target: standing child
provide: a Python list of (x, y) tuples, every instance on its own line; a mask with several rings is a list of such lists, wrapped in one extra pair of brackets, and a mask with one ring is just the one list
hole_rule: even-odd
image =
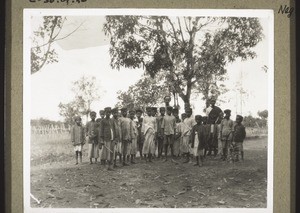
[(176, 139), (179, 140), (179, 152), (180, 156), (184, 154), (185, 152), (186, 154), (185, 150), (186, 148), (184, 144), (183, 145), (183, 140), (181, 139), (183, 139), (182, 135), (183, 137), (182, 131), (183, 133), (184, 126), (185, 124), (183, 122), (186, 117), (186, 113), (182, 113), (181, 116), (181, 120), (179, 124), (177, 125), (176, 132)]
[(209, 149), (209, 139), (210, 135), (211, 125), (206, 122), (208, 122), (208, 118), (207, 116), (203, 116), (202, 118), (202, 122), (204, 129), (204, 158), (205, 158), (207, 153)]
[(114, 151), (114, 163), (113, 167), (116, 168), (117, 166), (116, 161), (117, 163), (117, 156), (119, 156), (120, 164), (122, 161), (121, 156), (122, 158), (122, 153), (121, 130), (118, 108), (113, 108), (112, 111), (113, 116), (112, 120), (114, 123), (116, 129), (115, 140), (116, 143)]
[(197, 124), (193, 126), (192, 132), (191, 134), (192, 138), (191, 143), (192, 143), (191, 147), (193, 148), (193, 153), (196, 158), (196, 162), (195, 166), (201, 166), (203, 165), (204, 147), (204, 127), (202, 124), (202, 116), (200, 115), (196, 115), (195, 118), (195, 120)]
[(167, 161), (168, 147), (170, 146), (171, 151), (171, 155), (172, 161), (174, 157), (173, 146), (174, 141), (174, 137), (176, 130), (176, 119), (172, 114), (173, 107), (169, 106), (167, 108), (167, 115), (164, 116), (162, 122), (161, 126), (161, 130), (164, 135), (164, 140), (165, 156), (165, 160), (163, 161)]
[(236, 125), (234, 126), (234, 130), (233, 139), (235, 150), (235, 161), (239, 161), (239, 153), (241, 153), (241, 159), (244, 160), (243, 142), (246, 136), (246, 133), (245, 128), (242, 123), (243, 119), (244, 118), (240, 115), (237, 115), (236, 118)]
[(110, 107), (106, 107), (105, 110), (105, 118), (101, 120), (100, 126), (99, 139), (100, 142), (102, 146), (102, 152), (103, 156), (106, 160), (108, 163), (108, 170), (112, 170), (111, 166), (114, 155), (114, 149), (115, 143), (114, 138), (116, 134), (116, 129), (113, 120), (110, 118), (111, 114), (111, 109)]
[(136, 121), (138, 133), (137, 141), (140, 157), (142, 160), (143, 155), (142, 151), (143, 147), (143, 139), (141, 131), (142, 128), (143, 118), (141, 117), (143, 112), (141, 109), (138, 109), (136, 110), (137, 122)]
[(229, 143), (232, 139), (233, 126), (233, 122), (230, 118), (231, 114), (231, 110), (227, 109), (225, 110), (224, 111), (225, 115), (223, 120), (221, 122), (220, 129), (221, 135), (220, 135), (222, 143), (222, 147), (223, 153), (222, 160), (227, 160), (228, 150)]
[[(97, 121), (99, 127), (98, 129), (98, 133), (99, 131), (101, 120), (103, 120), (105, 117), (105, 111), (103, 110), (99, 110), (99, 115), (100, 117), (96, 119), (96, 123)], [(103, 153), (103, 150), (101, 146), (99, 146), (100, 150), (100, 155), (101, 165), (105, 165), (106, 163), (106, 157)]]
[(80, 158), (80, 163), (82, 163), (82, 148), (85, 143), (85, 138), (84, 129), (82, 126), (81, 122), (81, 118), (80, 116), (76, 116), (75, 119), (75, 125), (72, 127), (71, 132), (71, 141), (74, 147), (76, 163), (75, 163), (77, 166), (78, 162), (78, 154)]
[(186, 117), (183, 122), (185, 123), (182, 135), (183, 133), (183, 142), (186, 147), (185, 150), (186, 157), (186, 161), (183, 163), (189, 163), (190, 161), (190, 155), (191, 149), (190, 145), (191, 137), (191, 131), (193, 127), (196, 123), (194, 118), (192, 116), (192, 110), (191, 108), (187, 108), (185, 111), (187, 117)]
[(97, 163), (97, 159), (99, 156), (99, 152), (98, 136), (98, 125), (95, 120), (96, 116), (96, 112), (92, 111), (90, 114), (91, 121), (87, 122), (86, 127), (86, 135), (88, 143), (88, 156), (90, 160), (90, 164), (94, 163), (92, 161), (93, 157), (95, 159), (95, 163)]
[(130, 165), (126, 163), (126, 158), (128, 154), (129, 156), (128, 150), (130, 150), (130, 146), (132, 138), (131, 132), (132, 133), (130, 125), (131, 121), (127, 116), (127, 112), (128, 112), (127, 108), (123, 107), (121, 110), (122, 117), (120, 119), (121, 132), (122, 140), (122, 151), (123, 163), (122, 161), (123, 166), (127, 166)]
[(143, 118), (142, 130), (141, 131), (144, 138), (144, 142), (143, 149), (144, 158), (146, 161), (147, 163), (147, 157), (149, 162), (152, 162), (152, 155), (154, 155), (155, 151), (155, 139), (157, 131), (157, 125), (156, 118), (152, 116), (152, 109), (151, 107), (147, 107), (146, 110), (147, 114), (148, 115)]
[(162, 123), (165, 115), (165, 107), (160, 107), (159, 112), (160, 112), (160, 116), (155, 117), (157, 118), (157, 138), (158, 154), (158, 158), (160, 158), (162, 156), (164, 140), (164, 135), (162, 131), (161, 130)]
[(136, 123), (134, 120), (135, 116), (135, 110), (130, 110), (129, 113), (129, 117), (131, 121), (130, 125), (131, 129), (132, 140), (131, 141), (131, 147), (130, 154), (131, 158), (130, 160), (131, 164), (135, 164), (135, 160), (137, 151), (137, 143), (138, 131)]
[(173, 111), (173, 116), (175, 117), (176, 121), (176, 127), (174, 137), (174, 143), (173, 147), (174, 151), (174, 155), (177, 157), (179, 157), (180, 151), (180, 139), (178, 137), (178, 133), (177, 133), (179, 126), (181, 122), (181, 121), (178, 115), (179, 111), (178, 108), (174, 108)]
[(221, 133), (221, 123), (222, 121), (224, 117), (224, 113), (222, 112), (220, 112), (219, 117), (219, 119), (221, 122), (217, 122), (219, 123), (217, 126), (217, 131), (218, 147), (218, 155), (222, 156), (223, 155), (222, 152), (222, 148)]
[[(155, 150), (153, 154), (151, 155), (152, 157), (153, 160), (156, 156), (156, 149), (158, 152), (158, 138), (157, 140), (158, 136), (158, 127), (156, 130), (155, 139), (154, 137)], [(157, 121), (157, 116), (158, 112), (157, 107), (152, 107), (152, 117), (156, 119), (156, 123)], [(157, 127), (157, 124), (156, 125)]]

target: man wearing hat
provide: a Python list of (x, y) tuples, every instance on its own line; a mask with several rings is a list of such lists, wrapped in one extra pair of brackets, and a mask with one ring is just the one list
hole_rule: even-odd
[(119, 112), (118, 108), (115, 108), (111, 110), (113, 115), (112, 120), (115, 126), (116, 130), (115, 139), (116, 143), (114, 151), (114, 168), (117, 167), (117, 163), (116, 165), (117, 160), (117, 156), (119, 156), (120, 164), (122, 161), (122, 151), (121, 134), (121, 129), (120, 125)]
[(105, 113), (105, 118), (101, 120), (100, 127), (99, 136), (99, 140), (102, 146), (102, 157), (106, 159), (108, 163), (108, 170), (112, 170), (111, 165), (112, 167), (112, 162), (114, 158), (114, 153), (115, 141), (116, 129), (113, 120), (110, 118), (111, 114), (111, 108), (109, 107), (107, 107), (104, 109)]
[(132, 134), (131, 127), (131, 121), (127, 116), (128, 109), (125, 107), (124, 106), (121, 110), (122, 117), (120, 119), (121, 135), (122, 147), (122, 151), (123, 163), (122, 161), (123, 166), (127, 166), (130, 165), (126, 163), (126, 157), (131, 153), (128, 153), (128, 145), (129, 147), (132, 140), (132, 137), (131, 132)]
[(157, 132), (157, 123), (156, 118), (152, 116), (153, 114), (153, 109), (150, 107), (146, 107), (147, 116), (144, 117), (141, 131), (144, 138), (144, 142), (143, 149), (142, 151), (144, 155), (144, 159), (147, 161), (152, 162), (152, 157), (155, 153), (155, 139)]
[(210, 103), (210, 110), (208, 114), (208, 123), (211, 124), (215, 124), (219, 116), (220, 112), (222, 112), (222, 110), (217, 106), (215, 106), (216, 102), (216, 98), (212, 97), (214, 98), (211, 98)]
[(240, 115), (237, 115), (236, 118), (236, 124), (234, 127), (234, 132), (233, 137), (235, 156), (235, 161), (239, 161), (239, 153), (241, 153), (241, 159), (244, 160), (243, 142), (246, 136), (246, 133), (245, 128), (242, 123), (243, 119), (244, 118)]
[(158, 158), (160, 158), (162, 154), (163, 150), (164, 140), (164, 135), (161, 128), (162, 128), (162, 125), (163, 119), (165, 115), (165, 107), (160, 107), (159, 111), (161, 115), (156, 117), (157, 121), (157, 142), (158, 154)]
[(220, 136), (222, 143), (223, 154), (222, 159), (225, 161), (227, 158), (229, 142), (232, 140), (232, 134), (234, 126), (233, 122), (230, 118), (231, 114), (231, 110), (227, 109), (225, 110), (224, 111), (225, 115), (223, 120), (221, 121), (220, 128)]
[(137, 119), (136, 123), (138, 132), (137, 140), (137, 144), (141, 159), (142, 159), (143, 155), (142, 151), (143, 147), (143, 137), (141, 131), (142, 128), (143, 118), (141, 117), (143, 112), (141, 109), (136, 109), (136, 115)]
[(211, 128), (210, 131), (210, 136), (208, 142), (209, 150), (208, 155), (211, 155), (211, 152), (214, 151), (214, 156), (218, 155), (217, 154), (218, 139), (217, 126), (221, 121), (219, 118), (219, 116), (222, 111), (219, 107), (215, 106), (216, 100), (215, 96), (214, 98), (213, 96), (210, 101), (210, 109), (208, 115), (208, 125), (209, 123)]

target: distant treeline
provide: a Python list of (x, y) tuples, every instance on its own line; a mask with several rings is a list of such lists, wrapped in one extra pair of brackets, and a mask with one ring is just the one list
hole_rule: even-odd
[(31, 126), (52, 126), (50, 125), (57, 126), (65, 126), (67, 129), (68, 125), (66, 122), (58, 121), (49, 120), (49, 119), (40, 118), (38, 119), (31, 119)]
[(262, 118), (254, 117), (250, 115), (249, 116), (245, 116), (243, 122), (244, 126), (247, 127), (256, 128), (254, 127), (259, 128), (266, 128), (267, 126), (267, 119)]

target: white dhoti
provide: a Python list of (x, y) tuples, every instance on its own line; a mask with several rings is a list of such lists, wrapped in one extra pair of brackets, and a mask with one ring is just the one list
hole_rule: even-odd
[(155, 131), (151, 128), (149, 128), (145, 130), (145, 138), (143, 146), (143, 154), (155, 154), (155, 141), (154, 143)]

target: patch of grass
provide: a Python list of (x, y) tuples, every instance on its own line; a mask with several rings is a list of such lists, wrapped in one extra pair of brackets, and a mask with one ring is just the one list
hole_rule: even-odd
[[(66, 133), (66, 134), (41, 135), (32, 135), (31, 140), (31, 166), (35, 166), (47, 163), (58, 162), (63, 162), (72, 160), (74, 157), (74, 153), (73, 146), (70, 140), (70, 135)], [(86, 153), (86, 148), (84, 145), (84, 148), (83, 153)]]

